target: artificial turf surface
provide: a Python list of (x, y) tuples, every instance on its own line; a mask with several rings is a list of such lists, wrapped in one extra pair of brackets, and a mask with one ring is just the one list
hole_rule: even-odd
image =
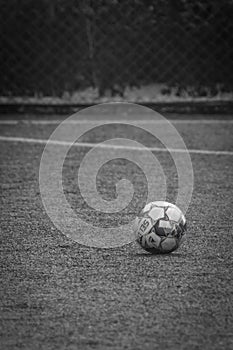
[[(44, 210), (39, 191), (38, 174), (43, 145), (1, 141), (1, 285), (1, 349), (163, 349), (233, 349), (233, 284), (232, 229), (233, 225), (232, 204), (233, 183), (232, 174), (232, 155), (191, 154), (194, 173), (194, 189), (192, 199), (186, 216), (188, 225), (187, 241), (175, 252), (169, 255), (153, 256), (145, 252), (134, 242), (126, 246), (112, 249), (101, 249), (85, 247), (67, 238), (55, 228)], [(146, 185), (142, 172), (133, 164), (121, 159), (110, 162), (100, 172), (97, 180), (98, 190), (105, 199), (112, 199), (115, 195), (115, 184), (123, 174), (133, 182), (135, 187), (135, 198), (124, 213), (105, 216), (98, 215), (83, 204), (75, 182), (76, 170), (87, 150), (75, 148), (69, 152), (63, 169), (65, 194), (76, 213), (96, 225), (115, 225), (133, 218), (145, 201)], [(233, 123), (222, 124), (192, 125), (183, 123), (175, 125), (189, 148), (233, 151), (232, 133)], [(57, 125), (34, 125), (20, 123), (15, 125), (1, 125), (1, 135), (41, 138), (47, 138)], [(167, 178), (168, 190), (168, 200), (174, 202), (177, 194), (177, 182), (174, 165), (167, 153), (159, 154), (155, 153), (161, 163)], [(86, 136), (84, 141), (95, 142), (124, 133), (127, 137), (127, 128), (100, 129)], [(133, 138), (154, 146), (153, 140), (139, 131), (133, 134)]]

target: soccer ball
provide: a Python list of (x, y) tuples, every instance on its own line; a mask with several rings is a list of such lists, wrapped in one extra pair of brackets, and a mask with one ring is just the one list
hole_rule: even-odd
[(169, 253), (177, 249), (185, 239), (186, 235), (186, 220), (181, 210), (173, 204), (163, 201), (155, 201), (147, 204), (139, 215), (135, 220), (133, 229), (136, 235), (137, 241), (143, 249), (153, 254)]

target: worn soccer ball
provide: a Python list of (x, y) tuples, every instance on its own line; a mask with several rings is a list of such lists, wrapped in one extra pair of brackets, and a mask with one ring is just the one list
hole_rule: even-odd
[(134, 227), (134, 232), (135, 232), (137, 241), (143, 249), (153, 254), (157, 254), (170, 253), (178, 248), (185, 239), (186, 235), (186, 219), (182, 212), (176, 205), (163, 201), (155, 201), (147, 204), (139, 215), (135, 220)]

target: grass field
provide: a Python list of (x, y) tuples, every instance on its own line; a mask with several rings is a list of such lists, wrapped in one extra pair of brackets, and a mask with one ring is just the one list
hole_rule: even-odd
[[(186, 242), (175, 252), (169, 255), (155, 256), (146, 253), (134, 242), (121, 248), (107, 249), (96, 249), (83, 246), (69, 239), (55, 228), (44, 210), (40, 195), (38, 177), (40, 161), (44, 146), (43, 142), (37, 143), (35, 139), (46, 140), (57, 125), (58, 116), (16, 116), (0, 117), (1, 171), (1, 296), (1, 349), (78, 349), (82, 350), (97, 349), (162, 349), (190, 349), (233, 349), (233, 241), (232, 237), (233, 217), (232, 195), (233, 191), (233, 120), (231, 116), (195, 116), (191, 115), (169, 116), (186, 143), (188, 149), (196, 150), (191, 156), (194, 173), (194, 188), (192, 200), (187, 213), (188, 233)], [(90, 147), (77, 147), (69, 152), (64, 167), (64, 188), (67, 198), (78, 215), (98, 225), (117, 224), (135, 217), (135, 213), (144, 202), (146, 189), (143, 174), (135, 165), (119, 160), (111, 162), (99, 174), (98, 187), (101, 194), (107, 199), (114, 197), (114, 184), (122, 173), (134, 182), (136, 190), (134, 203), (123, 213), (109, 216), (97, 216), (83, 204), (77, 188), (74, 184), (75, 170)], [(85, 136), (80, 141), (94, 143), (115, 136), (133, 137), (148, 146), (155, 146), (154, 140), (142, 133), (132, 135), (128, 129), (120, 127), (99, 129)], [(176, 170), (168, 152), (154, 152), (162, 165), (167, 178), (168, 190), (168, 200), (174, 202), (177, 192)], [(146, 122), (147, 117), (140, 116)]]

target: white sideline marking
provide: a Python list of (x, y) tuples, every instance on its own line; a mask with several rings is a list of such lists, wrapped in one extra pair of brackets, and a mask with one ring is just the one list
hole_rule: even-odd
[[(149, 119), (145, 120), (139, 119), (132, 120), (122, 119), (112, 119), (114, 120), (106, 119), (96, 120), (75, 120), (71, 121), (55, 120), (0, 120), (0, 125), (15, 125), (23, 123), (29, 125), (57, 125), (63, 122), (67, 124), (93, 124), (97, 121), (102, 124), (111, 123), (127, 123), (144, 124), (154, 124), (158, 123), (161, 124), (166, 123), (166, 121), (160, 120), (153, 120)], [(167, 120), (173, 124), (197, 124), (195, 125), (204, 124), (233, 124), (233, 120), (229, 119), (230, 120), (224, 119), (194, 119), (196, 120), (190, 119), (169, 119)]]
[[(97, 146), (104, 149), (122, 149), (126, 150), (145, 151), (145, 147), (122, 146), (121, 145), (92, 143), (88, 142), (74, 143), (74, 144), (68, 141), (51, 140), (39, 139), (30, 138), (16, 137), (0, 136), (0, 141), (13, 142), (33, 143), (37, 144), (41, 144), (45, 145), (46, 144), (66, 146), (72, 146), (78, 147), (91, 148)], [(219, 155), (228, 155), (233, 156), (233, 151), (222, 151), (208, 150), (188, 149), (190, 150), (180, 149), (170, 148), (170, 149), (155, 147), (146, 147), (147, 150), (159, 152), (171, 152), (184, 153), (188, 151), (189, 153), (196, 154)]]

